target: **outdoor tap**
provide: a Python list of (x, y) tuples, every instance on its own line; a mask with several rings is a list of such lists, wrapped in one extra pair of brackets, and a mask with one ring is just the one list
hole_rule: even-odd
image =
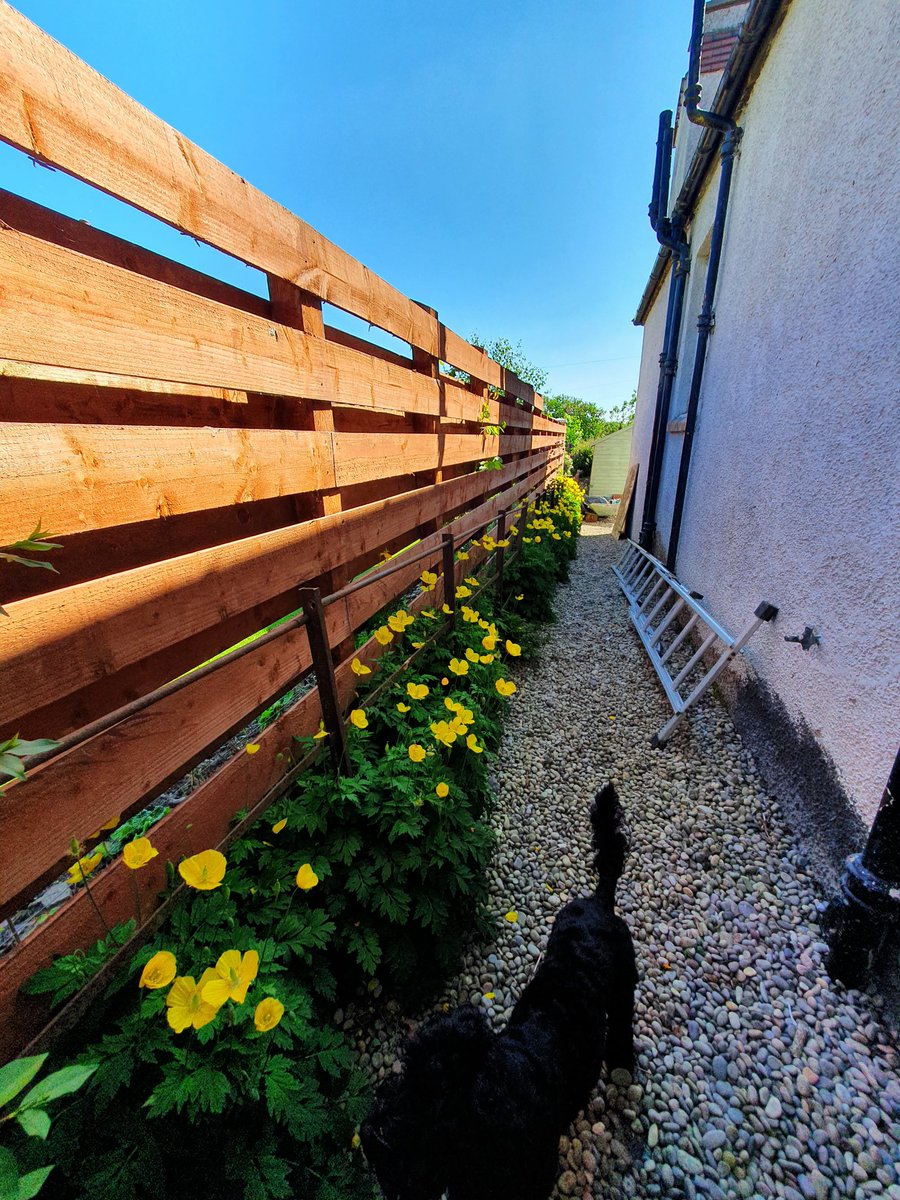
[(804, 651), (808, 651), (814, 645), (821, 644), (821, 639), (811, 626), (806, 626), (802, 635), (785, 636), (784, 639), (787, 642), (799, 643)]

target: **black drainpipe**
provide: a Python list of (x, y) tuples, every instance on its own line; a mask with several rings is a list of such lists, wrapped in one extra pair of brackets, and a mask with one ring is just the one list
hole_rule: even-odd
[(672, 386), (677, 368), (677, 350), (680, 333), (686, 279), (690, 265), (690, 250), (684, 239), (683, 223), (679, 220), (669, 220), (667, 215), (672, 145), (672, 112), (668, 110), (660, 114), (653, 188), (649, 212), (651, 225), (661, 246), (667, 249), (673, 264), (668, 299), (654, 420), (639, 542), (645, 549), (652, 550), (656, 524), (656, 512)]
[(831, 948), (825, 964), (829, 973), (849, 987), (858, 987), (864, 984), (891, 932), (900, 926), (900, 751), (898, 751), (880, 806), (863, 851), (848, 858), (842, 874), (840, 892), (829, 904), (823, 913), (823, 925)]

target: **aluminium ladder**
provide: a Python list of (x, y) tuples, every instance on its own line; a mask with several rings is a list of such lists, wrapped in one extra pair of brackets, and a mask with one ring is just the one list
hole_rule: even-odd
[[(688, 709), (695, 704), (727, 664), (739, 653), (762, 623), (770, 621), (778, 614), (778, 608), (764, 600), (757, 606), (753, 621), (735, 639), (703, 609), (698, 597), (685, 588), (661, 562), (629, 539), (620, 562), (612, 568), (628, 601), (630, 618), (659, 677), (675, 715), (650, 739), (653, 747), (664, 746)], [(718, 639), (723, 647), (713, 663), (683, 697), (680, 690)], [(673, 677), (672, 656), (695, 631), (699, 641), (694, 651)], [(675, 620), (682, 614), (687, 618), (679, 628)]]

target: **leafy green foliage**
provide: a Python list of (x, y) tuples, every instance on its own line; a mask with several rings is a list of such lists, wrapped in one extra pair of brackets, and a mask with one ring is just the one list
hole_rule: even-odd
[(566, 447), (572, 456), (574, 469), (584, 472), (586, 461), (588, 474), (590, 470), (590, 458), (585, 457), (592, 454), (592, 447), (585, 447), (583, 443), (592, 441), (633, 423), (637, 396), (634, 391), (627, 401), (606, 411), (592, 403), (573, 396), (561, 394), (548, 396), (545, 400), (545, 411), (548, 416), (565, 419), (567, 423), (566, 438)]
[(49, 966), (39, 971), (24, 983), (21, 990), (28, 994), (40, 994), (51, 993), (51, 1007), (55, 1007), (76, 993), (103, 965), (135, 931), (136, 923), (133, 919), (115, 926), (106, 938), (99, 941), (87, 951), (80, 950), (57, 959)]

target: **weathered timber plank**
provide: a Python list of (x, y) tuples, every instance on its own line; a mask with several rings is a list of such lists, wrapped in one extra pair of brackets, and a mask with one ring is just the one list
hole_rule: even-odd
[(330, 435), (294, 430), (209, 429), (66, 425), (55, 426), (9, 423), (0, 426), (0, 545), (14, 541), (40, 517), (58, 536), (333, 486), (335, 478)]
[[(0, 645), (0, 674), (29, 681), (28, 689), (0, 689), (0, 727), (110, 675), (118, 676), (118, 693), (107, 693), (103, 713), (180, 674), (210, 655), (198, 647), (192, 651), (189, 639), (343, 564), (372, 563), (379, 549), (396, 538), (408, 544), (415, 526), (472, 502), (490, 489), (525, 481), (530, 487), (535, 473), (549, 463), (546, 451), (491, 475), (477, 473), (333, 515), (72, 586), (9, 604)], [(139, 661), (159, 658), (155, 669), (137, 681), (123, 670)], [(92, 710), (86, 721), (103, 714)], [(239, 631), (235, 641), (252, 631)]]

